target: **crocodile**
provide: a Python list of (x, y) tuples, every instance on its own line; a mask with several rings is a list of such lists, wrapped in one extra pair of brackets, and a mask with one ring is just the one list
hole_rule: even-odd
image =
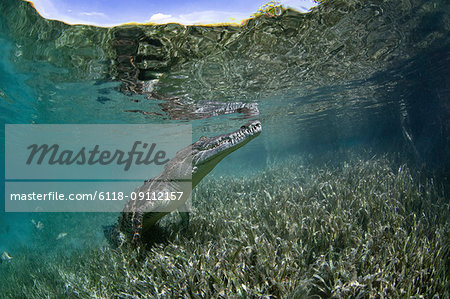
[(125, 206), (116, 224), (105, 229), (105, 235), (112, 245), (119, 247), (126, 243), (135, 244), (141, 243), (146, 240), (155, 224), (163, 217), (173, 211), (178, 210), (180, 214), (182, 224), (186, 227), (189, 221), (189, 215), (186, 206), (193, 190), (206, 175), (225, 157), (250, 141), (260, 134), (262, 130), (260, 121), (254, 120), (242, 126), (237, 131), (212, 137), (201, 137), (198, 141), (176, 153), (175, 157), (168, 161), (162, 173), (156, 177), (145, 181), (143, 185), (135, 190), (136, 194), (150, 194), (162, 192), (182, 192), (182, 196), (177, 200), (165, 200), (161, 201), (147, 200), (130, 200)]

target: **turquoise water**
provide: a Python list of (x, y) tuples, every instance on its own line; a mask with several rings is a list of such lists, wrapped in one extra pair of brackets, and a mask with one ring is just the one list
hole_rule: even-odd
[[(278, 18), (263, 18), (247, 25), (244, 29), (222, 28), (222, 41), (196, 28), (173, 37), (179, 28), (164, 28), (145, 34), (136, 29), (110, 31), (90, 28), (75, 28), (39, 19), (28, 5), (18, 1), (0, 4), (0, 87), (1, 137), (4, 138), (4, 124), (95, 124), (188, 123), (193, 125), (193, 142), (203, 135), (213, 136), (235, 130), (248, 121), (243, 113), (203, 117), (195, 114), (195, 108), (207, 106), (211, 103), (243, 102), (258, 104), (259, 115), (249, 117), (262, 121), (263, 134), (223, 160), (205, 180), (205, 185), (222, 177), (239, 180), (255, 177), (284, 161), (296, 161), (306, 167), (317, 167), (322, 173), (338, 165), (358, 159), (370, 161), (386, 155), (393, 158), (392, 169), (403, 163), (412, 169), (420, 171), (421, 180), (432, 178), (443, 188), (444, 208), (448, 210), (448, 179), (450, 168), (450, 81), (449, 6), (443, 2), (411, 1), (410, 6), (392, 3), (347, 1), (328, 1), (307, 17), (290, 12)], [(14, 260), (22, 259), (29, 252), (50, 257), (109, 247), (101, 226), (114, 224), (119, 214), (97, 213), (4, 213), (4, 206), (0, 215), (0, 252), (6, 251), (14, 257), (7, 265), (13, 267)], [(138, 52), (146, 45), (155, 46), (158, 58)], [(138, 66), (138, 62), (164, 62), (165, 68)], [(116, 45), (124, 41), (138, 41), (138, 50)], [(120, 57), (134, 57), (139, 73), (128, 62)], [(42, 221), (44, 228), (38, 231), (31, 221)], [(170, 104), (174, 97), (182, 104), (179, 109)], [(443, 221), (444, 232), (448, 233), (448, 221)], [(153, 86), (145, 91), (142, 86), (150, 82)], [(59, 233), (67, 233), (66, 237), (56, 240)], [(2, 167), (5, 148), (1, 147)]]

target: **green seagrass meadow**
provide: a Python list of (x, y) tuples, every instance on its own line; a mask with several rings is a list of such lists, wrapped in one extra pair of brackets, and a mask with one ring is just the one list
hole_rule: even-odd
[[(190, 226), (186, 231), (178, 228), (176, 212), (162, 221), (156, 233), (155, 242), (147, 248), (127, 248), (113, 249), (106, 245), (101, 248), (75, 251), (67, 258), (63, 246), (52, 256), (47, 256), (44, 248), (24, 248), (12, 261), (0, 264), (2, 296), (20, 298), (149, 298), (156, 297), (227, 298), (234, 297), (295, 298), (449, 298), (450, 214), (448, 198), (434, 181), (387, 156), (375, 156), (369, 159), (353, 158), (346, 162), (314, 167), (297, 156), (282, 162), (275, 162), (262, 172), (241, 178), (211, 176), (203, 181), (194, 192)], [(98, 217), (91, 215), (93, 226), (79, 228), (88, 235), (87, 231), (100, 230)]]

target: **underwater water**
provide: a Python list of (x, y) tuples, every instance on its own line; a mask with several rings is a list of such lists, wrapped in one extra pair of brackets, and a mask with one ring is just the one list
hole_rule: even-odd
[[(259, 16), (238, 27), (226, 26), (206, 27), (171, 24), (155, 26), (133, 25), (111, 28), (74, 26), (43, 19), (25, 1), (11, 0), (0, 3), (0, 85), (1, 137), (5, 136), (5, 124), (192, 124), (193, 140), (232, 132), (250, 120), (261, 120), (262, 134), (225, 158), (194, 190), (190, 226), (184, 231), (173, 225), (176, 215), (167, 216), (160, 223), (161, 239), (146, 248), (111, 248), (104, 235), (103, 226), (114, 224), (120, 213), (8, 213), (0, 210), (0, 252), (7, 252), (13, 259), (2, 258), (0, 265), (0, 298), (90, 298), (217, 297), (290, 297), (296, 298), (403, 297), (449, 298), (450, 204), (449, 198), (450, 150), (450, 5), (444, 1), (325, 1), (306, 15), (287, 10), (276, 16)], [(227, 112), (226, 108), (231, 102), (246, 107)], [(5, 148), (1, 147), (1, 161), (4, 169)]]

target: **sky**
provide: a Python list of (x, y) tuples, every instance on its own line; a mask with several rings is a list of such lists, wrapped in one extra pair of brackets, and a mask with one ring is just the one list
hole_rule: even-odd
[[(186, 25), (221, 23), (233, 23), (240, 24), (243, 20), (248, 18), (269, 0), (153, 0), (31, 0), (34, 6), (41, 16), (50, 19), (59, 20), (69, 24), (86, 24), (107, 27), (133, 22), (138, 23), (146, 23), (150, 22), (159, 24), (168, 23), (178, 23)], [(281, 0), (280, 2), (283, 6), (292, 8), (298, 11), (306, 12), (316, 4), (311, 0)]]

